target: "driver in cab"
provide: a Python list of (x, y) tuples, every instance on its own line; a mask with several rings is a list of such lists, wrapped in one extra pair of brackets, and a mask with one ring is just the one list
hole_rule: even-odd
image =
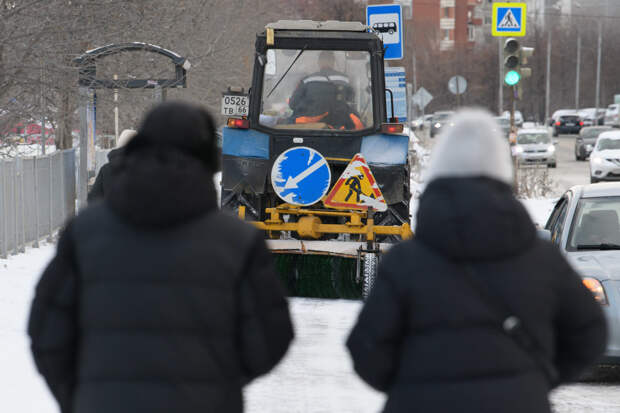
[(293, 111), (292, 119), (295, 124), (325, 123), (329, 128), (343, 130), (360, 130), (364, 128), (359, 116), (350, 106), (347, 102), (352, 100), (354, 93), (347, 75), (334, 69), (335, 63), (335, 54), (331, 51), (321, 51), (318, 60), (319, 71), (304, 77), (300, 82), (289, 101), (289, 106)]

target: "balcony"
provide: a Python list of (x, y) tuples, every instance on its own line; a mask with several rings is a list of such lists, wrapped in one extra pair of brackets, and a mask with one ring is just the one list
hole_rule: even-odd
[(454, 40), (441, 40), (440, 43), (440, 51), (444, 51), (453, 50), (454, 48)]
[(441, 18), (440, 21), (440, 29), (443, 30), (453, 30), (455, 27), (455, 19), (453, 18)]

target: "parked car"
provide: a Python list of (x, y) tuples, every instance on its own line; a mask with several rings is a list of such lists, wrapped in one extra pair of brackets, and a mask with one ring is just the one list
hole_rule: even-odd
[(513, 148), (513, 154), (517, 157), (518, 163), (522, 165), (531, 164), (542, 164), (552, 168), (557, 167), (556, 153), (556, 149), (546, 127), (537, 129), (522, 129), (517, 132), (515, 144)]
[(582, 128), (578, 136), (575, 141), (575, 159), (578, 161), (584, 161), (588, 157), (589, 157), (596, 143), (596, 140), (601, 133), (612, 130), (612, 127), (600, 126), (591, 126)]
[(581, 276), (584, 284), (592, 293), (601, 306), (608, 320), (609, 340), (601, 365), (620, 365), (620, 359), (620, 197), (620, 183), (608, 183), (604, 184), (576, 186), (567, 191), (556, 204), (550, 217), (545, 226), (545, 233), (566, 255), (569, 261)]
[(433, 137), (440, 132), (442, 128), (451, 126), (450, 119), (454, 112), (450, 111), (443, 111), (441, 112), (436, 112), (433, 116), (432, 121), (431, 119), (430, 137)]
[(612, 104), (608, 106), (608, 107), (605, 113), (605, 126), (620, 127), (620, 104)]
[(567, 114), (565, 115), (560, 115), (555, 121), (553, 128), (553, 136), (557, 136), (561, 134), (578, 134), (583, 126), (583, 123), (577, 114)]
[(620, 180), (620, 131), (609, 131), (601, 133), (597, 139), (595, 146), (590, 156), (590, 169), (591, 183), (595, 183), (601, 181), (607, 181)]
[(584, 123), (583, 126), (593, 126), (604, 125), (605, 111), (604, 109), (600, 109), (592, 108), (585, 108), (578, 111), (578, 115)]

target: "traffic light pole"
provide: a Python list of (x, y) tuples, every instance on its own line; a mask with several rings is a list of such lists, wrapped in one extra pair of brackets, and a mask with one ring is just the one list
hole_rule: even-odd
[(510, 122), (511, 133), (514, 132), (515, 124), (515, 114), (516, 100), (515, 95), (517, 92), (516, 86), (512, 86), (511, 89), (512, 89), (511, 98), (510, 120)]
[[(515, 125), (515, 116), (516, 98), (515, 96), (517, 92), (516, 86), (512, 86), (511, 100), (510, 121), (510, 130), (511, 140), (514, 133), (516, 136)], [(518, 173), (518, 157), (517, 153), (513, 153), (514, 159), (514, 188), (516, 194), (519, 190)]]
[(498, 101), (498, 116), (502, 116), (503, 110), (503, 89), (504, 85), (503, 64), (503, 42), (500, 37), (498, 42), (499, 48), (499, 62), (498, 66), (499, 74), (499, 89), (498, 94), (499, 92)]

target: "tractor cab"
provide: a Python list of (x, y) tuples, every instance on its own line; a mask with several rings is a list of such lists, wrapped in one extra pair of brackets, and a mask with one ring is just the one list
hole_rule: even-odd
[(243, 89), (230, 89), (222, 95), (222, 113), (230, 117), (222, 134), (222, 208), (230, 210), (265, 232), (271, 250), (278, 254), (279, 268), (290, 290), (296, 295), (309, 295), (299, 289), (300, 267), (312, 267), (307, 283), (311, 285), (334, 270), (333, 263), (326, 267), (308, 263), (311, 256), (336, 257), (352, 260), (353, 266), (344, 271), (352, 284), (350, 289), (329, 293), (337, 297), (350, 297), (369, 289), (375, 271), (370, 263), (394, 242), (410, 237), (408, 136), (402, 134), (403, 126), (395, 119), (386, 119), (386, 101), (391, 102), (391, 91), (385, 89), (383, 47), (380, 37), (363, 24), (356, 22), (279, 21), (266, 26), (265, 31), (257, 36), (252, 86), (247, 94)]

